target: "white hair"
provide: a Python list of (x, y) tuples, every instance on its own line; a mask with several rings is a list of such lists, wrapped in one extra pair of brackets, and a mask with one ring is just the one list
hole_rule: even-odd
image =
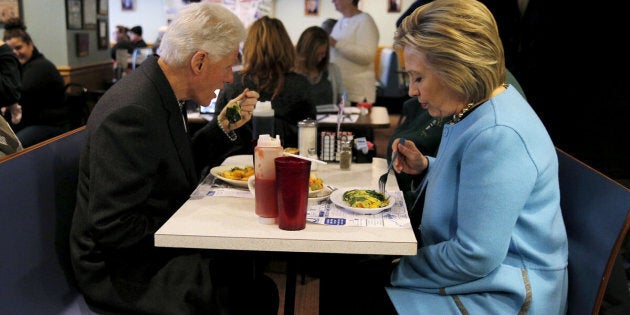
[(189, 4), (183, 8), (169, 26), (163, 37), (157, 53), (164, 62), (175, 67), (184, 66), (196, 51), (203, 50), (207, 52), (211, 60), (215, 61), (228, 55), (234, 51), (245, 37), (245, 29), (243, 24), (236, 15), (222, 5), (206, 2)]

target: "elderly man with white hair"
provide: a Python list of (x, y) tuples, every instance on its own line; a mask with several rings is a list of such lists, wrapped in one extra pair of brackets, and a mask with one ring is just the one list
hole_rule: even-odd
[[(157, 56), (149, 57), (138, 70), (125, 77), (106, 92), (96, 105), (87, 124), (87, 140), (81, 156), (77, 200), (70, 237), (71, 259), (77, 283), (87, 302), (98, 311), (119, 314), (277, 314), (279, 299), (275, 282), (255, 270), (255, 253), (241, 252), (156, 248), (153, 241), (154, 233), (188, 198), (199, 182), (182, 108), (184, 102), (190, 100), (200, 104), (209, 104), (216, 89), (233, 80), (232, 67), (237, 60), (238, 47), (245, 35), (244, 25), (232, 12), (220, 5), (203, 2), (184, 7), (165, 33)], [(249, 120), (259, 95), (254, 91), (245, 91), (234, 99), (242, 108), (240, 120), (222, 128), (239, 128)], [(217, 124), (218, 136), (225, 137)]]

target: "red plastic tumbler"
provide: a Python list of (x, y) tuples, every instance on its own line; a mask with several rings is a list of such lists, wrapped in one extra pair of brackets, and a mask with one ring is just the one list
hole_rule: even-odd
[(277, 220), (280, 229), (287, 230), (301, 230), (305, 228), (308, 202), (309, 181), (311, 162), (306, 160), (288, 156), (275, 158), (276, 180), (276, 189), (278, 209), (278, 216)]

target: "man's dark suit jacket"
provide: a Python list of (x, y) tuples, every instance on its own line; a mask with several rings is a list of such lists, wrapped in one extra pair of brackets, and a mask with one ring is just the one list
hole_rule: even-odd
[[(71, 235), (71, 256), (77, 282), (87, 301), (93, 305), (117, 313), (129, 311), (151, 314), (185, 314), (208, 313), (212, 305), (213, 288), (211, 282), (210, 259), (199, 252), (154, 247), (154, 234), (187, 199), (198, 183), (189, 138), (186, 132), (175, 94), (157, 63), (156, 57), (150, 57), (136, 70), (111, 87), (94, 108), (87, 124), (87, 141), (81, 156), (77, 200)], [(218, 267), (228, 280), (231, 275), (229, 269)]]

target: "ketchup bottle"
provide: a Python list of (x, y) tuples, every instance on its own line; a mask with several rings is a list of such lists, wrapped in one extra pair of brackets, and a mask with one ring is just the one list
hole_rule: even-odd
[(255, 183), (255, 212), (259, 217), (259, 222), (266, 224), (274, 224), (278, 215), (278, 211), (276, 195), (276, 181), (275, 158), (283, 155), (283, 150), (279, 135), (273, 138), (268, 134), (261, 134), (258, 139), (257, 145), (254, 150), (254, 161)]

